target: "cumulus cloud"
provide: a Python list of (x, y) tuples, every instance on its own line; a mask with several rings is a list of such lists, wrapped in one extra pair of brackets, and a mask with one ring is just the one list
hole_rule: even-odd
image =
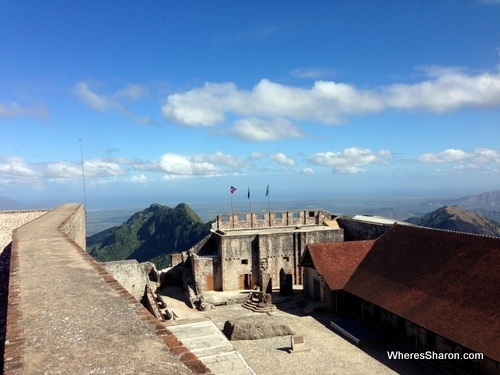
[[(80, 163), (62, 161), (43, 163), (28, 163), (23, 158), (15, 157), (2, 157), (0, 160), (0, 181), (19, 184), (27, 184), (36, 185), (45, 181), (62, 181), (70, 179), (82, 178), (82, 167)], [(85, 176), (91, 178), (107, 178), (125, 175), (126, 172), (119, 163), (97, 159), (84, 160), (84, 168)]]
[(370, 164), (387, 162), (392, 156), (392, 152), (385, 150), (381, 150), (377, 152), (372, 152), (371, 150), (362, 148), (352, 147), (339, 152), (331, 152), (317, 153), (311, 156), (309, 160), (312, 164), (327, 167), (331, 167), (333, 172), (348, 173), (357, 173), (364, 172), (363, 167)]
[(418, 159), (420, 162), (427, 163), (442, 163), (462, 161), (471, 157), (472, 154), (465, 152), (461, 150), (453, 149), (447, 149), (442, 152), (438, 153), (426, 153), (419, 156)]
[(421, 110), (440, 113), (459, 109), (465, 107), (491, 107), (500, 105), (500, 74), (496, 74), (486, 73), (474, 76), (470, 76), (457, 71), (449, 71), (434, 79), (411, 85), (406, 85), (398, 84), (389, 86), (385, 90), (387, 97), (386, 102), (388, 106), (400, 109), (411, 110)]
[(248, 117), (236, 121), (230, 132), (237, 137), (247, 141), (272, 141), (287, 138), (303, 138), (307, 135), (289, 121), (283, 118), (277, 119), (273, 121), (269, 122), (253, 117)]
[(178, 154), (164, 154), (156, 164), (160, 170), (170, 175), (212, 175), (217, 174), (221, 171), (214, 164), (202, 161), (199, 162), (192, 160), (192, 157)]
[(201, 163), (207, 162), (215, 165), (216, 164), (225, 166), (229, 167), (238, 168), (246, 167), (249, 165), (240, 158), (233, 155), (227, 154), (218, 151), (213, 154), (198, 154), (193, 156), (192, 160), (196, 162)]
[(315, 172), (314, 169), (313, 169), (310, 167), (306, 167), (302, 169), (301, 172), (303, 174), (311, 174)]
[(6, 104), (0, 103), (0, 119), (3, 118), (29, 117), (44, 118), (48, 117), (49, 112), (43, 105), (27, 106), (22, 106), (16, 102), (10, 102)]
[(73, 178), (82, 177), (82, 167), (75, 163), (70, 163), (61, 161), (59, 162), (50, 163), (45, 166), (44, 172), (43, 170), (44, 174), (47, 178), (56, 178), (65, 179), (63, 178), (69, 179)]
[(92, 159), (84, 161), (84, 167), (86, 176), (92, 177), (96, 177), (117, 176), (125, 175), (126, 173), (121, 167), (118, 163), (96, 159)]
[(130, 177), (130, 181), (133, 183), (137, 183), (142, 184), (147, 182), (147, 177), (143, 174), (138, 175), (140, 176), (135, 175)]
[(296, 164), (295, 160), (287, 156), (283, 153), (273, 153), (275, 154), (270, 154), (269, 157), (272, 160), (281, 165), (292, 166), (296, 165)]
[(5, 184), (13, 183), (18, 184), (22, 184), (35, 183), (39, 181), (40, 177), (38, 173), (30, 166), (26, 163), (24, 159), (17, 157), (10, 157), (0, 156), (0, 183)]
[(165, 119), (187, 126), (215, 126), (225, 121), (228, 114), (245, 117), (235, 123), (234, 134), (249, 137), (247, 129), (255, 129), (258, 135), (266, 141), (269, 137), (269, 125), (254, 118), (288, 119), (316, 121), (325, 124), (340, 124), (353, 115), (361, 115), (392, 109), (441, 113), (468, 107), (492, 107), (500, 105), (500, 72), (472, 75), (467, 74), (458, 69), (433, 67), (428, 69), (428, 79), (413, 84), (395, 84), (368, 89), (361, 89), (352, 84), (330, 81), (316, 81), (311, 88), (289, 86), (263, 79), (249, 90), (240, 89), (233, 83), (207, 83), (203, 86), (181, 93), (169, 95), (161, 110)]
[(231, 83), (215, 84), (207, 83), (201, 88), (196, 88), (183, 94), (172, 94), (167, 99), (167, 104), (162, 107), (162, 113), (165, 118), (184, 125), (191, 126), (212, 126), (224, 120), (225, 118), (224, 114), (226, 107), (230, 107), (232, 102), (236, 101), (241, 99), (235, 84)]
[(489, 164), (495, 164), (500, 163), (500, 152), (495, 150), (484, 148), (476, 148), (471, 152), (455, 149), (448, 149), (438, 153), (426, 153), (419, 156), (418, 161), (425, 163), (439, 164), (446, 163), (456, 164), (455, 169), (476, 168), (482, 165)]

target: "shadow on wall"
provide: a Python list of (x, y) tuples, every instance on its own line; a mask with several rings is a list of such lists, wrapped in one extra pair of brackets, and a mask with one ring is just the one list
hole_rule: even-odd
[(4, 365), (5, 340), (6, 334), (6, 322), (7, 314), (9, 282), (10, 267), (11, 249), (11, 243), (0, 253), (0, 373), (3, 373)]

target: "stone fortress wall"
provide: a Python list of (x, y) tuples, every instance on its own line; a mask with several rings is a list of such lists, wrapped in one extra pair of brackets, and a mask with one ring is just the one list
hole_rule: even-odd
[(0, 373), (12, 374), (43, 373), (146, 373), (209, 374), (210, 370), (115, 279), (85, 251), (85, 213), (82, 204), (66, 204), (51, 211), (36, 220), (26, 215), (9, 216), (9, 227), (5, 215), (0, 215), (3, 232), (11, 232), (10, 237), (2, 241), (10, 243), (0, 255), (0, 261), (5, 258), (8, 289), (6, 303), (6, 333), (0, 344)]
[(0, 212), (0, 254), (6, 246), (9, 245), (12, 240), (12, 233), (14, 229), (18, 228), (31, 221), (49, 212), (48, 210), (32, 210), (28, 211), (8, 211)]
[(257, 213), (236, 213), (221, 215), (217, 216), (212, 228), (214, 230), (245, 229), (275, 227), (284, 227), (310, 225), (318, 225), (326, 221), (331, 220), (332, 215), (324, 211), (312, 210), (300, 210), (296, 211), (271, 212)]

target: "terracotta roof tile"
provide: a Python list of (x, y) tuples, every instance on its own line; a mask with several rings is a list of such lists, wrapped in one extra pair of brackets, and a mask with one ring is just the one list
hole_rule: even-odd
[(375, 242), (373, 239), (369, 241), (358, 241), (327, 243), (316, 243), (308, 244), (301, 260), (301, 266), (311, 266), (315, 269), (317, 273), (323, 277), (331, 290), (338, 290), (342, 289), (352, 273), (360, 263)]
[(395, 225), (377, 240), (345, 285), (345, 290), (355, 295), (472, 350), (499, 361), (500, 355), (500, 238), (490, 237), (410, 226)]

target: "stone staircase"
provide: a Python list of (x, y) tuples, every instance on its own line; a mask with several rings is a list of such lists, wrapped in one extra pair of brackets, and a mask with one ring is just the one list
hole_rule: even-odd
[(247, 300), (241, 306), (252, 311), (262, 313), (269, 313), (276, 310), (276, 306), (274, 304), (270, 303), (270, 299), (268, 300), (263, 293), (257, 292), (251, 292)]

